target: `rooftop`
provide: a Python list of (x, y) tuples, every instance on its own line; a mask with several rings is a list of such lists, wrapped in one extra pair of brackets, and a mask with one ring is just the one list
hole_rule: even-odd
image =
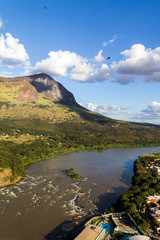
[(105, 230), (103, 228), (93, 225), (89, 225), (74, 239), (77, 240), (96, 240), (99, 235), (104, 231), (104, 235), (105, 234)]
[(128, 239), (130, 240), (151, 240), (151, 238), (143, 235), (136, 235), (138, 236), (133, 236)]

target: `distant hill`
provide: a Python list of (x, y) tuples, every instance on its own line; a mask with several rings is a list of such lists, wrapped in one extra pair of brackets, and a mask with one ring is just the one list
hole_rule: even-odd
[(11, 168), (14, 176), (9, 178), (14, 181), (15, 176), (24, 175), (24, 169), (31, 162), (74, 151), (102, 151), (110, 148), (121, 147), (152, 146), (160, 145), (160, 126), (156, 125), (135, 123), (115, 120), (90, 111), (80, 106), (76, 101), (72, 93), (71, 93), (47, 74), (43, 73), (25, 77), (9, 78), (0, 78), (0, 168)]

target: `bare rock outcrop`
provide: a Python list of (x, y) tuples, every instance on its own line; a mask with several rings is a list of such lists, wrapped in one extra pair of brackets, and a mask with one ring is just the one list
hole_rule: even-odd
[(49, 98), (55, 102), (60, 103), (71, 105), (78, 105), (72, 93), (67, 90), (64, 86), (56, 81), (50, 76), (44, 73), (39, 73), (41, 74), (36, 74), (29, 76), (26, 77), (26, 78), (35, 88), (39, 93), (43, 93), (43, 95)]

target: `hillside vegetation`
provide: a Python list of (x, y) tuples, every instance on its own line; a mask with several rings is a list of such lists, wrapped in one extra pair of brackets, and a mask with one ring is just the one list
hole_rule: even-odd
[(122, 147), (151, 146), (160, 145), (160, 130), (159, 126), (146, 124), (139, 124), (122, 121), (117, 121), (89, 111), (76, 103), (68, 105), (56, 102), (45, 96), (42, 92), (38, 92), (36, 88), (23, 78), (10, 79), (0, 78), (0, 163), (0, 167), (12, 169), (13, 174), (12, 179), (25, 174), (25, 167), (31, 162), (74, 151), (101, 151), (116, 147)]

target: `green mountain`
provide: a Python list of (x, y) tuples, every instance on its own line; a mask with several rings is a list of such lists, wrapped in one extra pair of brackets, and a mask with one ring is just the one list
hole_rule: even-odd
[(13, 173), (11, 180), (20, 175), (24, 175), (26, 166), (31, 162), (69, 152), (78, 151), (88, 151), (92, 150), (99, 151), (106, 150), (113, 147), (140, 146), (160, 145), (160, 126), (148, 124), (140, 124), (114, 120), (92, 112), (78, 105), (73, 95), (59, 83), (45, 73), (25, 77), (9, 78), (0, 78), (0, 166), (2, 168), (11, 168)]

